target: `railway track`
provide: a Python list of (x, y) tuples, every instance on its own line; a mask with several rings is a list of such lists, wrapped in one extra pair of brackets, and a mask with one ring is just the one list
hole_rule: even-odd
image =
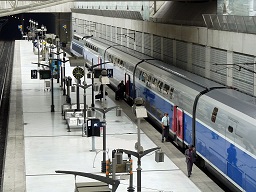
[(0, 181), (1, 189), (2, 189), (3, 167), (4, 167), (5, 151), (7, 134), (9, 115), (10, 92), (11, 88), (12, 74), (13, 65), (14, 47), (14, 42), (12, 41), (0, 41), (0, 171), (1, 169)]

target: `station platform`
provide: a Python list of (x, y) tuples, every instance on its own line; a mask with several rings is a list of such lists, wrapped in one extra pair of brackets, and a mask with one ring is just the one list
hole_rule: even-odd
[[(76, 182), (90, 182), (97, 181), (88, 178), (77, 176), (56, 173), (55, 170), (73, 171), (91, 173), (104, 176), (105, 174), (101, 173), (101, 163), (103, 156), (102, 145), (103, 147), (103, 137), (96, 137), (95, 147), (96, 151), (90, 151), (92, 148), (92, 138), (82, 136), (82, 128), (71, 128), (69, 133), (67, 125), (62, 115), (62, 106), (66, 101), (66, 97), (64, 96), (59, 84), (54, 79), (54, 98), (55, 112), (51, 112), (51, 91), (45, 90), (45, 80), (31, 79), (31, 70), (37, 69), (36, 65), (30, 64), (37, 61), (37, 56), (33, 52), (32, 41), (21, 40), (16, 42), (13, 72), (13, 80), (12, 84), (7, 146), (5, 164), (3, 188), (3, 192), (69, 192), (74, 191)], [(165, 154), (164, 161), (159, 163), (155, 162), (155, 153), (153, 152), (141, 158), (142, 178), (141, 183), (143, 192), (194, 192), (201, 191), (206, 192), (223, 190), (194, 165), (193, 170), (193, 174), (189, 179), (187, 176), (186, 166), (184, 154), (179, 151), (169, 142), (162, 143), (160, 133), (146, 121), (142, 120), (140, 124), (141, 134), (141, 144), (145, 150), (156, 147), (160, 147)], [(106, 113), (107, 155), (111, 159), (113, 149), (123, 149), (135, 151), (134, 147), (137, 140), (137, 130), (136, 119), (130, 107), (123, 101), (115, 101), (113, 92), (108, 88), (108, 95), (106, 101), (106, 107), (110, 107), (118, 105), (122, 108), (122, 116), (116, 116), (116, 111), (112, 110)], [(117, 178), (121, 180), (117, 192), (126, 192), (129, 185), (129, 175), (125, 173), (122, 174), (118, 173)], [(137, 159), (133, 156), (133, 184), (136, 192), (137, 180)], [(86, 101), (89, 106), (91, 105), (91, 87), (86, 90), (87, 95)], [(72, 69), (66, 62), (66, 76), (72, 76)], [(99, 100), (95, 100), (95, 107), (101, 108), (103, 103)], [(71, 93), (71, 102), (76, 103), (76, 93)], [(80, 95), (80, 101), (83, 101), (83, 91), (81, 88)], [(98, 112), (96, 116), (102, 119), (102, 114)], [(87, 85), (91, 81), (87, 79)]]

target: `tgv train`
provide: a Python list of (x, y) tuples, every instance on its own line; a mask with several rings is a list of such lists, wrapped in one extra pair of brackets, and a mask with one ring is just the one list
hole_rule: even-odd
[[(113, 69), (114, 77), (110, 79), (111, 86), (116, 86), (123, 79), (126, 87), (126, 99), (130, 100), (136, 97), (140, 97), (144, 98), (147, 111), (150, 118), (152, 119), (160, 126), (162, 117), (165, 112), (169, 113), (171, 123), (170, 130), (170, 136), (179, 146), (184, 148), (194, 141), (200, 165), (205, 166), (218, 176), (230, 189), (230, 191), (239, 191), (256, 192), (256, 113), (255, 98), (240, 92), (234, 89), (215, 89), (211, 91), (204, 91), (208, 88), (215, 87), (224, 87), (219, 84), (204, 78), (167, 64), (130, 49), (104, 40), (99, 40), (92, 38), (83, 41), (81, 36), (75, 35), (72, 41), (71, 48), (72, 53), (78, 56), (82, 56), (88, 60), (98, 61), (99, 60), (112, 62), (105, 65), (105, 68), (109, 68)], [(193, 121), (193, 106), (195, 99), (201, 92), (201, 96), (197, 104), (195, 121)], [(195, 123), (195, 131), (193, 132), (193, 123)], [(135, 89), (132, 88), (135, 83)]]

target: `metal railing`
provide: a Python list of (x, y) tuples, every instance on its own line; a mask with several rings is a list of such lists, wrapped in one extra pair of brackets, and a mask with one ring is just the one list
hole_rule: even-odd
[(254, 16), (248, 16), (228, 15), (224, 15), (208, 14), (204, 14), (202, 15), (206, 26), (209, 29), (220, 30), (227, 31), (231, 31), (241, 33), (247, 33), (256, 34), (256, 17)]

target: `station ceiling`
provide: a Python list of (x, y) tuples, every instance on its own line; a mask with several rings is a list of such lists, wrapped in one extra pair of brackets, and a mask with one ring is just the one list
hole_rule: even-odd
[[(0, 17), (1, 17), (18, 14), (33, 11), (39, 9), (46, 8), (51, 6), (63, 4), (69, 2), (91, 2), (96, 1), (94, 2), (112, 1), (113, 3), (113, 0), (40, 0), (42, 1), (32, 0), (28, 1), (22, 0), (18, 0), (10, 1), (0, 0), (0, 2), (6, 2), (9, 6), (10, 4), (10, 8), (8, 9), (5, 8), (3, 9), (0, 8)], [(171, 0), (171, 1), (190, 2), (203, 2), (216, 1), (214, 0)], [(118, 2), (127, 2), (127, 0), (115, 0)], [(129, 0), (132, 1), (140, 1), (138, 0)], [(164, 1), (162, 0), (155, 0), (158, 1)], [(19, 5), (19, 1), (23, 3), (21, 3)], [(26, 3), (23, 2), (28, 2)]]

